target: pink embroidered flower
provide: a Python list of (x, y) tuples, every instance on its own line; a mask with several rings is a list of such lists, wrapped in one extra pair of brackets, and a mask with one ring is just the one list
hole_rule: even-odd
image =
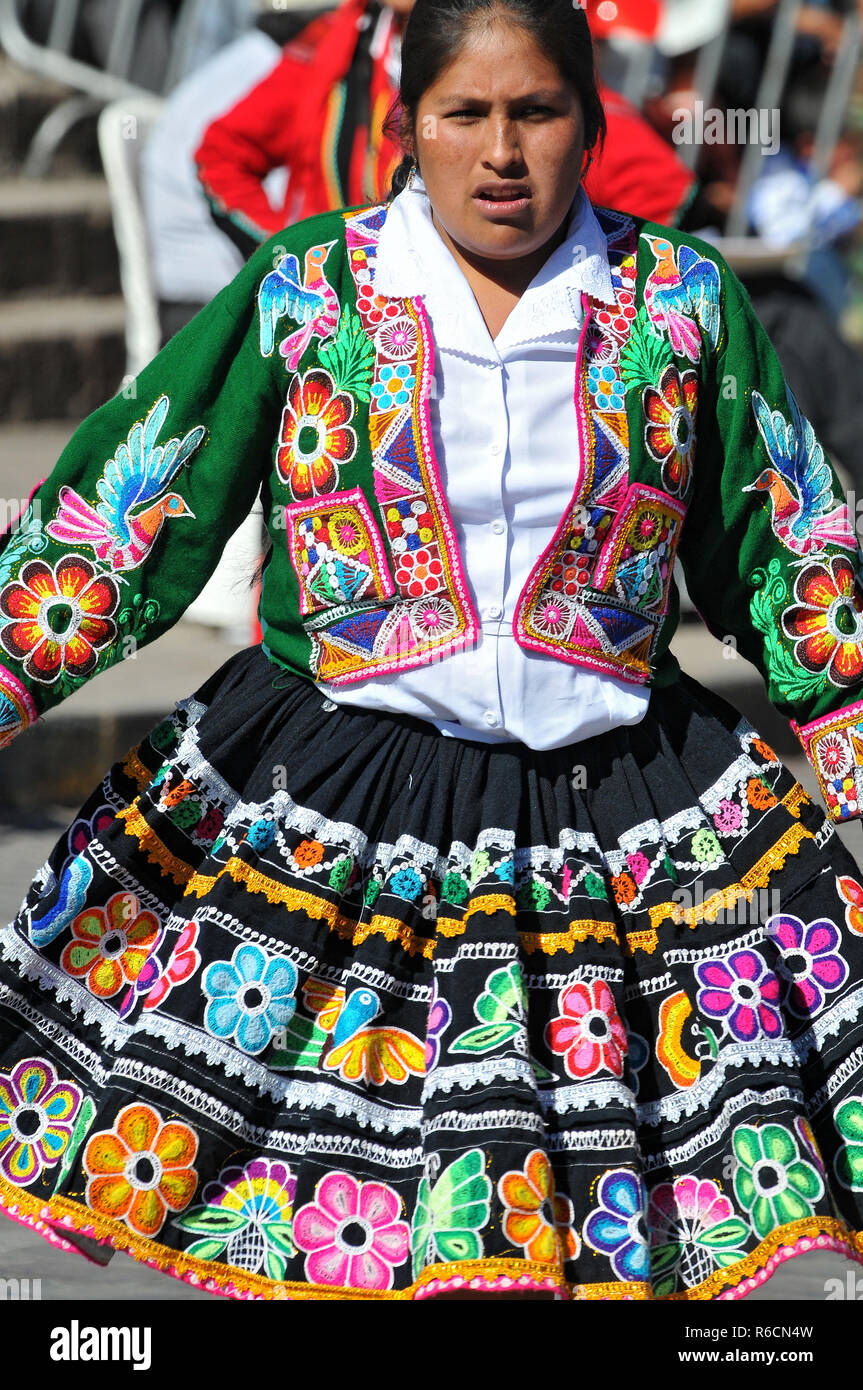
[(627, 865), (633, 877), (639, 885), (643, 882), (650, 870), (650, 863), (646, 856), (641, 852), (637, 852), (627, 855)]
[(144, 1002), (143, 1008), (148, 1011), (158, 1008), (164, 1001), (175, 986), (187, 982), (201, 965), (201, 958), (196, 946), (199, 925), (194, 921), (188, 921), (178, 939), (166, 968), (150, 989)]
[(383, 355), (393, 360), (406, 361), (416, 356), (418, 338), (416, 326), (408, 316), (400, 316), (382, 324), (376, 335), (376, 342)]
[(569, 1075), (578, 1079), (589, 1077), (604, 1068), (619, 1077), (623, 1074), (624, 1058), (628, 1049), (626, 1031), (616, 1009), (612, 992), (602, 979), (589, 983), (577, 982), (561, 991), (559, 1002), (562, 1016), (555, 1018), (545, 1028), (545, 1039), (551, 1051), (564, 1057), (564, 1065)]
[(714, 825), (718, 831), (726, 833), (735, 833), (740, 827), (743, 820), (743, 812), (739, 805), (727, 799), (723, 799), (720, 803), (719, 810), (713, 817)]
[(360, 1182), (345, 1172), (332, 1172), (316, 1185), (315, 1202), (304, 1205), (294, 1216), (293, 1237), (297, 1248), (306, 1252), (305, 1273), (311, 1283), (333, 1287), (385, 1290), (392, 1288), (395, 1268), (407, 1260), (409, 1249), (409, 1226), (399, 1218), (401, 1200), (396, 1192), (384, 1183)]

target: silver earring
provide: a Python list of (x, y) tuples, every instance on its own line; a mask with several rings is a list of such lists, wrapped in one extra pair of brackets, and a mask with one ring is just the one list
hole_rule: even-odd
[(410, 171), (406, 185), (406, 188), (413, 188), (418, 171), (416, 162), (412, 160)]

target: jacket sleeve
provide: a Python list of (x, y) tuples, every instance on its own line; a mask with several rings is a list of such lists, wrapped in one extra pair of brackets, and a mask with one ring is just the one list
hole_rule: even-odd
[(271, 362), (261, 355), (257, 300), (258, 283), (272, 267), (270, 250), (265, 248), (141, 373), (78, 428), (48, 479), (35, 491), (25, 512), (0, 539), (0, 746), (94, 675), (160, 635), (176, 622), (215, 568), (228, 537), (247, 516), (270, 465), (282, 407), (278, 380)]
[(264, 181), (271, 170), (288, 164), (287, 137), (296, 127), (303, 75), (287, 52), (272, 71), (238, 103), (209, 125), (195, 154), (199, 181), (216, 219), (229, 221), (245, 236), (259, 243), (281, 228), (280, 214), (273, 209), (264, 186)]
[(860, 550), (840, 481), (786, 384), (777, 355), (756, 316), (745, 289), (711, 248), (721, 281), (717, 350), (703, 382), (698, 408), (695, 480), (680, 551), (690, 595), (710, 628), (721, 639), (735, 638), (738, 649), (763, 675), (771, 702), (789, 719), (816, 773), (829, 816), (838, 822), (863, 815), (863, 597)]

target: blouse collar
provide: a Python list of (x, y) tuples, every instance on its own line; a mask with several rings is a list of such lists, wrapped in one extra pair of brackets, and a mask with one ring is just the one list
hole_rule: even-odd
[[(582, 293), (609, 305), (615, 303), (606, 239), (584, 190), (580, 186), (570, 213), (566, 238), (539, 270), (502, 331), (509, 343), (537, 341), (580, 328), (583, 320)], [(374, 284), (377, 293), (389, 298), (426, 297), (446, 280), (452, 285), (453, 273), (467, 284), (460, 267), (433, 224), (429, 199), (419, 174), (414, 176), (414, 183), (389, 203), (377, 250)]]

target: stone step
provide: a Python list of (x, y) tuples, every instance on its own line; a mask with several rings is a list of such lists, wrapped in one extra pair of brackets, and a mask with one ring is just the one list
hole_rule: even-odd
[(104, 178), (93, 175), (80, 175), (72, 178), (40, 180), (19, 178), (0, 179), (0, 300), (53, 293), (63, 295), (117, 295), (120, 291), (119, 261), (114, 236), (108, 190)]
[(80, 420), (98, 407), (119, 389), (125, 372), (125, 306), (121, 296), (107, 295), (99, 297), (83, 295), (26, 296), (5, 304), (0, 312), (0, 418), (4, 421)]

